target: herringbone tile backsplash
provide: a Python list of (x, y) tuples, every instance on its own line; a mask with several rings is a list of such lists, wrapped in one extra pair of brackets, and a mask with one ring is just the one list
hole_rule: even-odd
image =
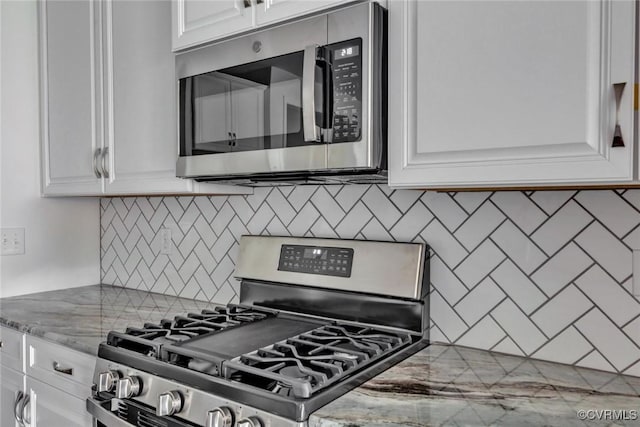
[[(237, 300), (237, 285), (232, 276), (241, 234), (287, 235), (426, 242), (432, 247), (431, 276), (431, 341), (451, 343), (640, 376), (640, 302), (632, 294), (632, 249), (640, 249), (640, 190), (439, 193), (392, 189), (375, 185), (307, 186), (259, 188), (251, 196), (104, 198), (101, 203), (101, 251), (103, 283), (222, 303)], [(162, 254), (162, 228), (171, 229), (172, 249), (169, 254)]]

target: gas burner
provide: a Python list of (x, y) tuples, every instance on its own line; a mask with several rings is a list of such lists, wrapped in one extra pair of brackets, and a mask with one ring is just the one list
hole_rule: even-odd
[(264, 319), (272, 313), (258, 311), (236, 305), (230, 305), (226, 307), (216, 307), (212, 310), (204, 310), (199, 314), (189, 313), (187, 317), (177, 317), (176, 322), (177, 326), (187, 328), (193, 325), (201, 325), (218, 329), (222, 328), (256, 321)]
[(303, 372), (303, 370), (297, 366), (293, 365), (291, 366), (287, 366), (281, 369), (280, 369), (279, 373), (284, 376), (299, 379), (309, 379), (310, 375), (307, 373)]
[(189, 313), (185, 315), (176, 316), (173, 320), (164, 319), (159, 324), (145, 323), (142, 328), (128, 327), (124, 333), (116, 332), (110, 332), (107, 339), (108, 345), (128, 350), (154, 358), (161, 358), (163, 354), (161, 350), (164, 346), (186, 342), (192, 339), (236, 326), (261, 320), (274, 316), (274, 312), (267, 310), (260, 310), (253, 308), (230, 304), (225, 307), (216, 307), (210, 310), (206, 309), (199, 313)]
[[(225, 364), (227, 378), (249, 383), (254, 386), (279, 394), (285, 389), (290, 390), (286, 392), (297, 398), (307, 398), (359, 369), (413, 342), (411, 335), (382, 329), (334, 323), (330, 325), (326, 325), (274, 344), (240, 356)], [(254, 376), (272, 380), (276, 383), (255, 381)]]

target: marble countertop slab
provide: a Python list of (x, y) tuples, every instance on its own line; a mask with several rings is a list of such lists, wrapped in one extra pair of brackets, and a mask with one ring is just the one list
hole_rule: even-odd
[[(590, 411), (589, 416), (598, 416), (595, 410), (626, 411), (627, 418), (640, 417), (640, 378), (626, 376), (455, 346), (432, 345), (315, 412), (309, 419), (309, 427), (476, 426), (639, 426), (640, 419), (583, 421), (578, 418), (578, 410)], [(114, 330), (123, 331), (128, 326), (140, 326), (147, 322), (156, 323), (162, 319), (211, 307), (209, 303), (153, 293), (105, 285), (90, 286), (0, 299), (0, 324), (47, 339), (95, 356), (99, 343), (105, 340), (108, 332)]]
[[(309, 427), (465, 426), (619, 426), (640, 426), (640, 378), (620, 375), (455, 346), (432, 345), (322, 408), (310, 417)], [(627, 420), (580, 420), (579, 410), (625, 410)], [(590, 412), (586, 416), (597, 419), (598, 413)], [(602, 412), (600, 418), (608, 418)]]
[(198, 312), (207, 307), (212, 307), (210, 303), (154, 293), (106, 285), (94, 285), (83, 287), (52, 291), (0, 299), (0, 324), (49, 340), (92, 355), (97, 355), (98, 345), (105, 340), (109, 330), (124, 331), (127, 326), (141, 326), (146, 322), (156, 323), (164, 318), (172, 319), (176, 315), (194, 311)]

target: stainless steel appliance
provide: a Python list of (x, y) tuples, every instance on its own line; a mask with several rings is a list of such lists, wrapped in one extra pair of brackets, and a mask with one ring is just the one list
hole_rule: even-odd
[(100, 344), (94, 378), (94, 394), (86, 401), (98, 427), (158, 426), (169, 427), (284, 427), (289, 426), (306, 427), (309, 415), (322, 406), (427, 345), (429, 321), (428, 299), (429, 279), (428, 248), (422, 244), (394, 243), (307, 238), (242, 236), (235, 275), (241, 279), (239, 305), (213, 306), (199, 313), (191, 313), (158, 323), (129, 328), (124, 332), (110, 332), (106, 342)]
[(202, 180), (222, 180), (244, 183), (279, 180), (308, 180), (369, 182), (386, 180), (386, 10), (376, 3), (360, 3), (319, 15), (307, 17), (176, 55), (176, 70), (178, 81), (180, 156), (177, 162), (177, 176)]

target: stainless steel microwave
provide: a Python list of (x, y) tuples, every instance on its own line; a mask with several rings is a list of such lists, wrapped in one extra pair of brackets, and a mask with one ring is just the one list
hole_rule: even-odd
[(387, 88), (386, 37), (386, 11), (379, 4), (366, 2), (289, 22), (191, 50), (176, 56), (178, 87), (180, 155), (177, 162), (177, 176), (202, 180), (223, 180), (244, 183), (285, 180), (357, 182), (386, 181), (386, 92)]

